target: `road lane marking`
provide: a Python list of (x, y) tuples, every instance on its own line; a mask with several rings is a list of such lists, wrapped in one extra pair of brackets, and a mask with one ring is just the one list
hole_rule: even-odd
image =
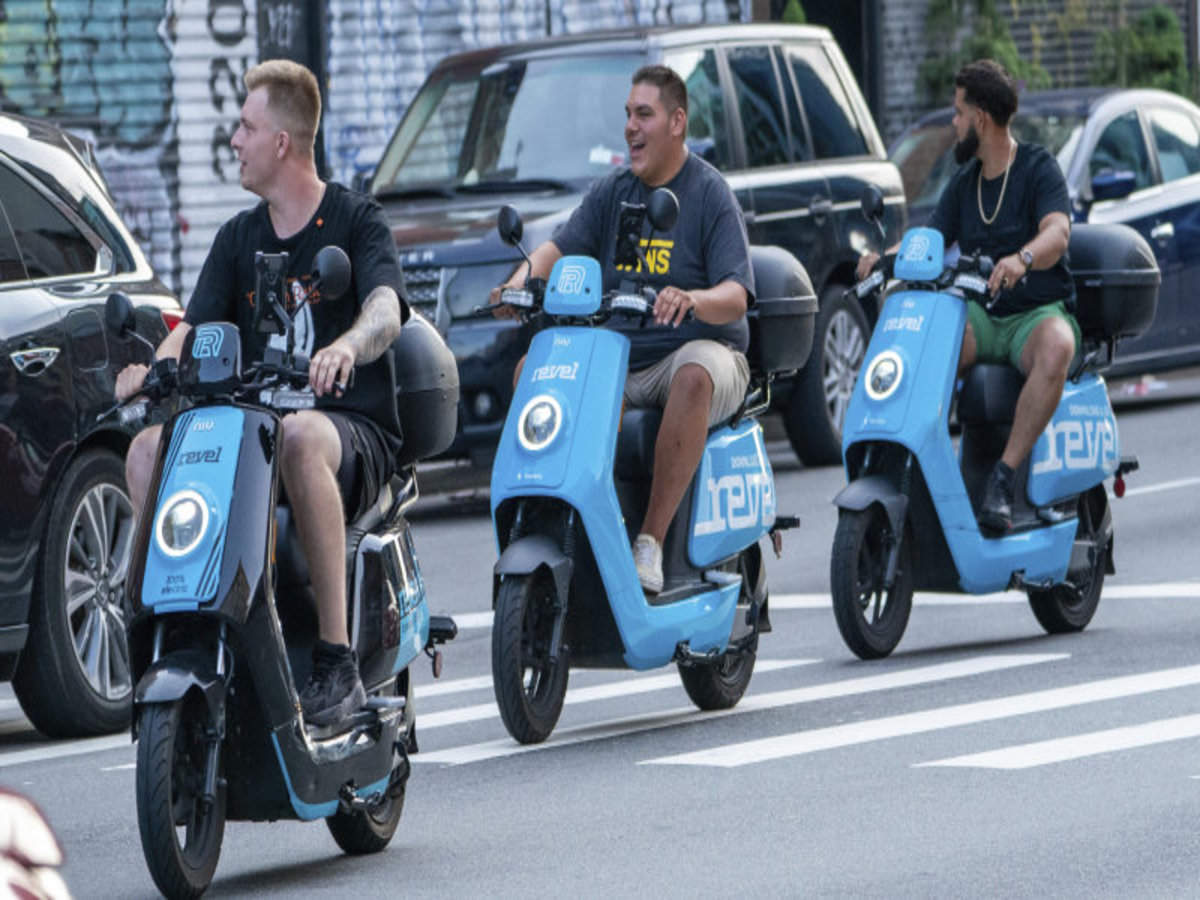
[[(589, 702), (593, 702), (672, 688), (682, 688), (678, 673), (672, 670), (669, 674), (628, 678), (618, 681), (574, 689), (569, 688), (563, 705), (572, 705)], [(474, 705), (428, 713), (418, 713), (417, 720), (422, 732), (436, 728), (493, 718), (499, 715), (498, 707), (494, 701)], [(817, 659), (771, 660), (761, 659), (756, 662), (755, 672), (765, 672), (818, 663)]]
[(1131, 749), (1200, 736), (1200, 715), (1189, 715), (1061, 738), (1046, 740), (917, 764), (913, 767), (969, 767), (1011, 770), (1024, 769), (1106, 753)]
[[(690, 723), (703, 722), (734, 715), (891, 689), (932, 683), (1030, 665), (1068, 659), (1070, 654), (996, 654), (848, 679), (834, 682), (747, 696), (734, 708), (720, 711), (701, 712), (691, 706), (650, 714), (622, 718), (558, 731), (542, 744), (522, 745), (507, 737), (490, 741), (416, 754), (413, 762), (458, 765), (545, 749), (572, 745)], [(418, 727), (424, 719), (418, 716)]]
[(1141, 486), (1126, 488), (1125, 498), (1142, 495), (1173, 490), (1200, 485), (1200, 477), (1189, 477), (1181, 479)]
[[(1103, 590), (1101, 600), (1153, 599), (1200, 599), (1200, 581), (1194, 582), (1178, 582), (1107, 585)], [(966, 606), (996, 604), (1024, 604), (1028, 602), (1025, 593), (1016, 590), (976, 595), (957, 593), (921, 592), (914, 593), (913, 604), (917, 606)], [(770, 596), (771, 611), (784, 610), (831, 609), (831, 595), (827, 593), (777, 593)], [(489, 611), (452, 615), (460, 629), (491, 628), (493, 613)]]
[(32, 762), (40, 762), (48, 760), (124, 748), (132, 750), (134, 746), (128, 733), (78, 740), (36, 747), (32, 749), (7, 753), (0, 755), (0, 768), (14, 766)]
[(1122, 676), (984, 701), (975, 702), (759, 739), (643, 761), (648, 764), (734, 767), (882, 740), (989, 721), (1200, 684), (1200, 666), (1190, 666), (1127, 676)]
[(423, 699), (428, 697), (444, 695), (488, 688), (492, 687), (492, 676), (486, 676), (470, 677), (443, 681), (439, 680), (428, 684), (422, 683), (415, 686), (414, 691), (417, 697)]

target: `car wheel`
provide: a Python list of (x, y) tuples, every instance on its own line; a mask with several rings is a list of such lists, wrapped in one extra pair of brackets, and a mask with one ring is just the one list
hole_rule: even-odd
[(69, 465), (54, 496), (42, 545), (29, 621), (29, 635), (14, 676), (14, 690), (27, 717), (41, 732), (52, 737), (70, 737), (112, 732), (128, 726), (132, 688), (125, 632), (124, 582), (127, 575), (134, 538), (134, 520), (121, 459), (110, 451), (94, 450), (82, 454)]
[(832, 284), (822, 292), (815, 327), (813, 350), (805, 367), (798, 375), (785, 413), (784, 422), (789, 441), (801, 462), (807, 466), (835, 465), (841, 462), (842, 425), (858, 373), (863, 361), (870, 336), (869, 322), (854, 298), (844, 296), (845, 287)]

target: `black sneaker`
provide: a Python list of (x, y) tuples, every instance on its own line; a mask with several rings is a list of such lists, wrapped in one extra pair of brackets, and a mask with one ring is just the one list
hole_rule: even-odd
[(1013, 470), (1000, 460), (992, 470), (987, 482), (979, 514), (980, 525), (985, 531), (1001, 535), (1008, 532), (1012, 525), (1013, 488), (1014, 476)]
[(322, 726), (335, 725), (347, 719), (366, 702), (365, 691), (359, 676), (356, 653), (347, 645), (337, 645), (318, 640), (313, 650), (313, 668), (308, 681), (300, 693), (300, 700), (305, 719), (308, 724)]

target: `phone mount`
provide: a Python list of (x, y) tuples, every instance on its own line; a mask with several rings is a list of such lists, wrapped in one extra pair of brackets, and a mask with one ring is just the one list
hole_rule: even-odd
[(647, 243), (656, 231), (663, 232), (672, 229), (678, 220), (679, 204), (676, 195), (668, 189), (659, 187), (651, 193), (646, 204), (633, 204), (622, 201), (618, 222), (618, 231), (614, 256), (614, 265), (619, 269), (632, 269), (641, 276), (634, 279), (641, 287), (651, 272), (651, 268), (642, 248), (643, 239), (641, 233), (644, 221), (649, 220), (651, 228), (645, 239)]
[(287, 339), (287, 353), (292, 353), (294, 336), (292, 318), (287, 312), (285, 304), (286, 277), (288, 258), (287, 252), (267, 253), (258, 250), (255, 254), (255, 292), (253, 330), (258, 333), (285, 335)]

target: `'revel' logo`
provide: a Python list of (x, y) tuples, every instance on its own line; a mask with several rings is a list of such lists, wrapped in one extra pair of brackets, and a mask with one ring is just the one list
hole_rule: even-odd
[(200, 326), (196, 330), (192, 351), (192, 356), (196, 359), (217, 358), (223, 341), (223, 331), (219, 328), (204, 326)]

